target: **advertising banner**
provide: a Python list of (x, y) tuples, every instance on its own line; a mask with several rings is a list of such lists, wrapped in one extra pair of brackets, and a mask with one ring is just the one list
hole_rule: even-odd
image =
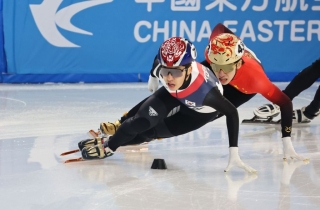
[[(3, 37), (4, 39), (3, 32), (3, 23), (2, 19), (3, 21), (2, 8), (2, 0), (0, 0), (0, 74), (5, 73), (6, 71), (6, 62), (4, 52), (4, 42)], [(1, 81), (1, 75), (0, 77), (0, 83)]]
[(212, 29), (218, 23), (222, 23), (236, 33), (250, 49), (254, 51), (264, 66), (265, 70), (272, 80), (279, 81), (286, 81), (319, 57), (320, 53), (320, 0), (189, 0), (26, 0), (22, 1), (14, 0), (3, 0), (3, 10), (5, 45), (5, 50), (7, 58), (7, 72), (12, 75), (33, 75), (33, 78), (44, 76), (50, 81), (50, 75), (57, 80), (65, 81), (74, 76), (81, 75), (82, 80), (87, 81), (85, 75), (94, 75), (115, 75), (118, 82), (126, 75), (147, 75), (152, 65), (153, 59), (161, 43), (166, 39), (172, 36), (182, 36), (193, 42), (198, 50), (198, 61), (202, 61), (204, 57), (204, 50), (207, 44)]

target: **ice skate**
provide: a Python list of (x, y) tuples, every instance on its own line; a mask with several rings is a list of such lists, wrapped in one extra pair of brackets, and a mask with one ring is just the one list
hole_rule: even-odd
[(114, 152), (106, 145), (108, 145), (106, 141), (104, 144), (98, 144), (94, 146), (89, 147), (85, 147), (81, 150), (82, 158), (82, 159), (86, 160), (103, 159), (113, 155)]
[(78, 143), (78, 147), (80, 151), (84, 148), (87, 147), (91, 147), (97, 145), (102, 144), (109, 139), (108, 137), (100, 138), (102, 137), (97, 137), (93, 139), (89, 139), (81, 141)]
[[(108, 146), (107, 145), (108, 139), (109, 141), (110, 135), (109, 138), (104, 138), (98, 137), (94, 139), (89, 139), (81, 141), (78, 144), (79, 150), (76, 152), (81, 151), (81, 153), (82, 157), (69, 159), (65, 161), (65, 163), (76, 162), (87, 160), (98, 159), (102, 159), (107, 157), (113, 155), (113, 152), (108, 150), (104, 148), (104, 145)], [(72, 154), (67, 152), (66, 153), (62, 153), (61, 155)]]
[[(82, 155), (87, 155), (86, 158), (80, 157), (82, 158), (76, 158), (68, 159), (64, 162), (66, 163), (75, 162), (91, 159), (98, 159), (97, 157), (104, 158), (101, 148), (102, 148), (104, 144), (105, 146), (109, 140), (112, 136), (108, 135), (104, 135), (104, 137), (100, 137), (100, 136), (90, 139), (83, 140), (78, 143), (78, 147), (79, 149), (69, 151), (61, 153), (60, 157), (61, 156), (64, 156), (82, 151)], [(148, 151), (148, 142), (146, 142), (139, 144), (122, 146), (117, 149), (117, 152), (143, 152)], [(91, 156), (97, 156), (96, 158), (91, 158)]]
[(251, 119), (244, 119), (242, 122), (242, 124), (280, 124), (281, 122), (281, 120), (274, 120), (274, 118), (278, 116), (280, 113), (280, 108), (278, 105), (274, 104), (266, 104), (264, 105), (263, 105), (258, 108), (254, 109), (253, 114), (254, 112), (254, 117)]
[(121, 120), (117, 120), (113, 123), (109, 122), (104, 122), (100, 123), (100, 129), (99, 129), (102, 135), (114, 135), (116, 131), (117, 131), (121, 124), (121, 122), (123, 122), (126, 118), (126, 114), (127, 116), (128, 112), (125, 112), (121, 118)]
[(305, 111), (306, 107), (302, 107), (301, 109), (297, 109), (293, 111), (293, 123), (310, 123), (313, 118), (314, 120), (314, 117), (318, 116), (320, 112), (318, 110), (318, 112), (314, 114), (315, 115), (311, 117), (307, 117), (305, 114)]
[(117, 120), (113, 123), (109, 122), (104, 122), (100, 123), (100, 130), (102, 134), (114, 135), (117, 130), (120, 126), (121, 124), (119, 120)]
[(61, 153), (60, 157), (61, 156), (63, 156), (67, 155), (81, 151), (84, 147), (89, 147), (94, 146), (98, 144), (103, 144), (109, 137), (102, 138), (100, 137), (95, 137), (97, 138), (83, 140), (78, 143), (78, 148), (80, 149), (77, 149)]

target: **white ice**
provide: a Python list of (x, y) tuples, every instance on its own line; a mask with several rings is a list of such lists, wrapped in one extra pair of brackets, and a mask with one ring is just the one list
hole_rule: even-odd
[[(239, 152), (244, 162), (258, 170), (258, 175), (248, 174), (237, 167), (227, 173), (223, 173), (228, 161), (228, 140), (224, 117), (208, 124), (201, 129), (182, 136), (152, 142), (148, 145), (148, 149), (141, 152), (118, 152), (107, 159), (64, 164), (65, 159), (78, 157), (80, 153), (62, 157), (60, 153), (76, 148), (79, 141), (87, 138), (86, 132), (90, 129), (97, 129), (101, 121), (114, 121), (149, 94), (146, 83), (128, 83), (124, 84), (88, 84), (0, 85), (0, 209), (11, 210), (74, 210), (101, 210), (150, 210), (229, 209), (269, 210), (273, 209), (296, 210), (306, 209), (311, 210), (320, 209), (320, 117), (314, 119), (311, 123), (293, 127), (292, 140), (297, 153), (311, 159), (309, 163), (298, 161), (283, 162), (281, 134), (278, 126), (240, 125)], [(240, 120), (253, 117), (253, 108), (268, 102), (258, 94), (250, 101), (239, 108)], [(293, 101), (294, 108), (301, 108), (311, 101), (319, 84), (318, 82), (301, 94)], [(165, 159), (167, 170), (156, 170), (150, 168), (155, 158)], [(283, 90), (287, 83), (275, 83)]]

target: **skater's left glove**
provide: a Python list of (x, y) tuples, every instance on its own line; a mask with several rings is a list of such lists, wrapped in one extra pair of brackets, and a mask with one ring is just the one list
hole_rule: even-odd
[(242, 162), (242, 161), (239, 156), (238, 151), (238, 147), (230, 147), (229, 150), (230, 155), (229, 158), (229, 162), (227, 168), (223, 171), (228, 172), (232, 167), (236, 166), (243, 169), (248, 172), (251, 173), (257, 173), (257, 170), (256, 170)]
[(309, 159), (299, 155), (296, 153), (294, 148), (292, 144), (291, 137), (284, 137), (282, 138), (283, 144), (283, 148), (284, 158), (282, 158), (286, 161), (288, 158), (295, 159), (305, 161), (309, 161)]

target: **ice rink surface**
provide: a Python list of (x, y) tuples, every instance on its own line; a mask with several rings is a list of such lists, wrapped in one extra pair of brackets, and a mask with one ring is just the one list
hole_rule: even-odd
[[(147, 145), (148, 149), (141, 152), (134, 151), (118, 152), (111, 157), (101, 160), (64, 164), (64, 159), (78, 157), (80, 153), (62, 157), (60, 153), (76, 148), (79, 141), (87, 138), (87, 130), (97, 129), (102, 121), (113, 121), (120, 118), (122, 114), (150, 94), (145, 83), (127, 83), (125, 84), (88, 84), (0, 85), (0, 209), (13, 210), (92, 210), (155, 210), (228, 209), (269, 210), (278, 209), (285, 210), (320, 209), (320, 116), (308, 124), (295, 126), (292, 133), (292, 141), (297, 153), (310, 158), (310, 162), (294, 161), (283, 162), (283, 157), (280, 126), (272, 126), (240, 125), (239, 154), (244, 162), (258, 170), (258, 175), (249, 174), (235, 167), (228, 173), (223, 172), (228, 162), (228, 142), (225, 117), (210, 123), (198, 130), (178, 137), (154, 141)], [(258, 95), (239, 109), (240, 120), (253, 117), (253, 108), (268, 102), (262, 96)], [(293, 100), (294, 108), (301, 108), (311, 101), (319, 84), (318, 82)], [(165, 159), (168, 170), (155, 170), (150, 168), (155, 158)], [(276, 83), (282, 90), (288, 83)]]

